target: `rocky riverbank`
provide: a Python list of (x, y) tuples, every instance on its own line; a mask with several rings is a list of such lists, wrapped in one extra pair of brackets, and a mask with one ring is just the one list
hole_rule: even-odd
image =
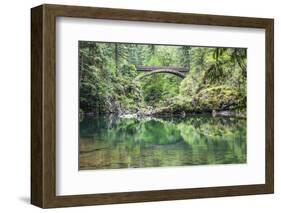
[(165, 107), (161, 106), (160, 107), (142, 106), (131, 108), (133, 107), (127, 107), (125, 108), (113, 101), (110, 105), (110, 111), (104, 114), (115, 114), (122, 117), (134, 118), (151, 117), (172, 117), (170, 116), (182, 117), (194, 115), (203, 115), (222, 116), (235, 117), (246, 118), (246, 98), (240, 93), (235, 89), (223, 86), (218, 86), (200, 90), (196, 95), (193, 95), (191, 99), (188, 96), (180, 95), (176, 97), (171, 100), (167, 100)]
[(179, 116), (183, 117), (193, 115), (198, 115), (206, 114), (214, 116), (222, 116), (237, 117), (246, 118), (246, 101), (245, 97), (238, 92), (232, 88), (219, 86), (201, 90), (195, 95), (191, 98), (186, 97), (182, 96), (177, 96), (172, 100), (164, 107), (160, 107), (152, 109), (142, 109), (135, 114), (138, 116), (152, 116), (156, 117), (175, 116)]

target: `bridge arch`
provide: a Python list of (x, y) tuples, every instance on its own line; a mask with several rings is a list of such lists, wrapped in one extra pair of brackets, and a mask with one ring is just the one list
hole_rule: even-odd
[(152, 75), (160, 73), (167, 73), (175, 75), (183, 79), (184, 77), (185, 79), (185, 74), (179, 71), (173, 69), (169, 69), (165, 68), (166, 69), (157, 69), (149, 72), (141, 76), (139, 76), (135, 79), (140, 80), (141, 80), (146, 77)]

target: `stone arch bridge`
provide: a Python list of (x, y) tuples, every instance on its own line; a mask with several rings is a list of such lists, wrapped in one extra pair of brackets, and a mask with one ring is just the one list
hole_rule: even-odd
[(137, 80), (141, 80), (146, 77), (152, 75), (160, 73), (166, 73), (175, 75), (183, 79), (184, 77), (185, 79), (186, 73), (190, 70), (186, 68), (173, 67), (169, 67), (153, 66), (136, 66), (136, 70), (140, 72), (146, 72), (145, 74), (139, 77), (137, 77)]

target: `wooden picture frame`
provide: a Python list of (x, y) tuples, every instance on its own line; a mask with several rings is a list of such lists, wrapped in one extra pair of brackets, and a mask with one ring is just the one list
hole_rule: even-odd
[[(273, 193), (274, 189), (274, 23), (273, 19), (256, 18), (225, 16), (192, 14), (148, 11), (102, 8), (73, 6), (53, 5), (45, 4), (31, 9), (31, 120), (31, 204), (44, 208), (122, 203), (157, 201), (212, 197), (246, 195)], [(265, 139), (266, 145), (265, 154), (266, 158), (265, 179), (265, 184), (251, 185), (228, 186), (201, 188), (160, 190), (152, 191), (140, 191), (116, 193), (112, 193), (60, 196), (56, 196), (56, 78), (56, 17), (63, 17), (86, 18), (150, 22), (188, 24), (216, 26), (222, 26), (256, 28), (265, 29), (266, 39), (266, 74), (266, 135)]]

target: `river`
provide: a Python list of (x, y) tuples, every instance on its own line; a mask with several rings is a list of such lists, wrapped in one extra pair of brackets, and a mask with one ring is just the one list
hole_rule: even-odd
[(142, 118), (123, 118), (113, 115), (107, 116), (86, 116), (80, 123), (79, 158), (79, 170), (94, 169), (140, 168), (149, 167), (167, 167), (197, 165), (230, 164), (235, 164), (246, 163), (247, 157), (246, 134), (246, 119), (227, 117), (197, 116), (191, 116), (182, 118), (152, 118), (148, 117)]

